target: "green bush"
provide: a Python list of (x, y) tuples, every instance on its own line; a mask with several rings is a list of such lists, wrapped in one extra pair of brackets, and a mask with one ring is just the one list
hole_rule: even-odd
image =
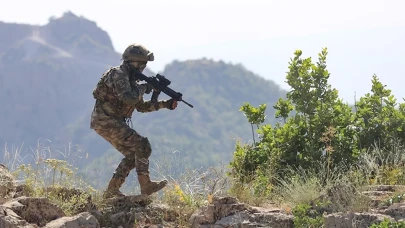
[(372, 228), (405, 228), (405, 222), (401, 221), (402, 222), (396, 222), (390, 221), (386, 219), (384, 221), (378, 224), (373, 224), (369, 227)]
[(324, 224), (324, 220), (321, 213), (315, 208), (314, 208), (307, 204), (299, 204), (294, 207), (292, 211), (294, 216), (294, 227), (301, 228), (319, 228), (323, 227)]
[[(376, 75), (373, 75), (371, 92), (363, 95), (353, 107), (339, 99), (337, 90), (331, 87), (328, 81), (330, 74), (326, 68), (327, 49), (325, 47), (318, 56), (318, 61), (314, 64), (311, 58), (301, 58), (302, 51), (297, 50), (289, 63), (289, 70), (286, 77), (288, 84), (291, 88), (285, 99), (280, 98), (274, 106), (276, 116), (280, 121), (273, 125), (264, 123), (266, 106), (262, 105), (256, 108), (246, 102), (240, 109), (252, 126), (253, 137), (257, 134), (259, 139), (251, 144), (242, 144), (238, 142), (230, 165), (231, 169), (230, 174), (241, 182), (245, 182), (253, 177), (257, 178), (259, 171), (265, 169), (271, 183), (276, 184), (276, 180), (282, 179), (289, 176), (290, 170), (298, 168), (306, 170), (316, 168), (315, 163), (322, 160), (326, 163), (328, 171), (320, 182), (323, 186), (336, 167), (350, 167), (357, 164), (362, 155), (371, 150), (379, 150), (379, 156), (374, 156), (371, 162), (378, 165), (380, 180), (386, 179), (385, 176), (401, 174), (397, 179), (389, 179), (390, 183), (398, 183), (402, 177), (402, 170), (389, 169), (381, 167), (379, 165), (391, 165), (394, 161), (399, 167), (403, 159), (397, 157), (389, 160), (395, 148), (402, 148), (402, 140), (405, 135), (405, 103), (399, 104), (391, 93), (379, 80)], [(376, 170), (373, 170), (374, 176), (369, 178), (376, 178)], [(262, 183), (267, 183), (261, 179)]]

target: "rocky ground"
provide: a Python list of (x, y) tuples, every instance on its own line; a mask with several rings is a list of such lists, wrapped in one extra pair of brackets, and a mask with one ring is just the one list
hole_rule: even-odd
[[(196, 210), (191, 216), (187, 224), (178, 224), (178, 212), (165, 205), (154, 204), (150, 198), (144, 195), (120, 197), (106, 201), (102, 208), (97, 208), (90, 196), (80, 205), (76, 205), (77, 210), (74, 216), (67, 216), (62, 209), (55, 205), (47, 197), (32, 197), (28, 195), (24, 185), (17, 185), (6, 167), (0, 165), (0, 193), (2, 197), (0, 204), (0, 228), (18, 228), (85, 228), (100, 228), (104, 227), (119, 228), (148, 227), (199, 227), (214, 228), (237, 227), (264, 227), (285, 228), (294, 227), (293, 221), (294, 217), (291, 213), (280, 208), (273, 208), (255, 207), (239, 202), (236, 198), (228, 197), (214, 197), (210, 204)], [(335, 213), (324, 215), (325, 227), (345, 228), (354, 227), (368, 227), (373, 223), (381, 221), (385, 218), (394, 221), (402, 221), (405, 217), (405, 203), (393, 203), (388, 206), (381, 204), (382, 200), (393, 195), (399, 186), (372, 186), (362, 194), (371, 197), (374, 207), (367, 212), (359, 213)], [(50, 188), (45, 191), (54, 192), (68, 199), (82, 194), (81, 190), (63, 188), (57, 189)]]

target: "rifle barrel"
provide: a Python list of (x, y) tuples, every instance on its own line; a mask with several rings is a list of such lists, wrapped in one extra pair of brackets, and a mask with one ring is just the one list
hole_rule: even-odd
[(189, 106), (189, 107), (193, 108), (193, 105), (192, 105), (187, 102), (183, 100), (181, 101), (183, 102)]

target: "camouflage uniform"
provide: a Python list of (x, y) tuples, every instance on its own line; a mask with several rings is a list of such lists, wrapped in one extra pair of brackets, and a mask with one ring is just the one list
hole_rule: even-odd
[(125, 156), (119, 164), (115, 171), (106, 191), (106, 197), (110, 197), (116, 195), (123, 195), (119, 190), (132, 169), (136, 168), (136, 170), (141, 187), (141, 193), (150, 194), (159, 190), (167, 184), (167, 181), (151, 182), (149, 178), (149, 158), (152, 151), (148, 138), (139, 135), (135, 130), (128, 126), (128, 121), (131, 117), (134, 110), (141, 112), (149, 112), (156, 111), (163, 108), (171, 109), (172, 100), (164, 101), (160, 101), (152, 103), (143, 99), (144, 93), (150, 93), (152, 88), (146, 84), (138, 84), (137, 80), (131, 73), (131, 66), (124, 62), (119, 66), (113, 67), (104, 73), (93, 92), (93, 95), (96, 100), (94, 108), (91, 117), (90, 128), (94, 130)]

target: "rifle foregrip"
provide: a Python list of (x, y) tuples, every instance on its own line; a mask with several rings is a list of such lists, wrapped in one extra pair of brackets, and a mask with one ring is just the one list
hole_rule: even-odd
[(151, 99), (151, 102), (154, 103), (158, 101), (158, 99), (160, 92), (153, 91)]

